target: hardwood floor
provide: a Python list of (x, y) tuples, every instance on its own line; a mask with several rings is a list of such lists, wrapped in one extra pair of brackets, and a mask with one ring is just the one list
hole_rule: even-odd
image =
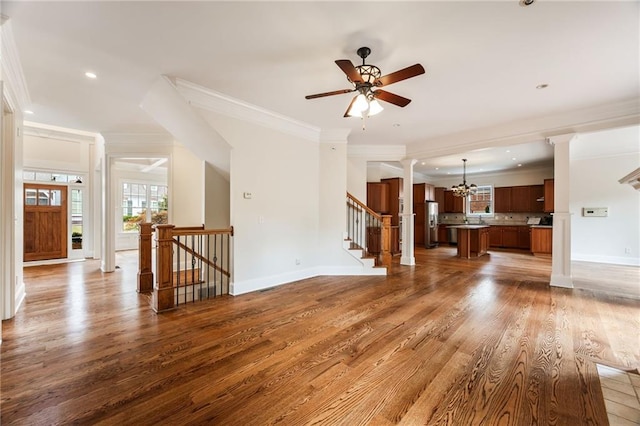
[(110, 274), (102, 274), (96, 261), (26, 268), (27, 301), (15, 318), (4, 322), (1, 352), (1, 420), (3, 425), (98, 424), (145, 425), (149, 424), (282, 425), (326, 424), (331, 425), (445, 425), (608, 425), (595, 362), (637, 368), (640, 364), (640, 301), (590, 291), (549, 288), (550, 260), (527, 255), (498, 252), (474, 260), (457, 260), (454, 248), (444, 247), (432, 250), (416, 249), (416, 267), (394, 266), (388, 277), (320, 277), (237, 297), (225, 296), (158, 316), (150, 311), (148, 297), (135, 292), (136, 259), (129, 254), (117, 258), (121, 268)]

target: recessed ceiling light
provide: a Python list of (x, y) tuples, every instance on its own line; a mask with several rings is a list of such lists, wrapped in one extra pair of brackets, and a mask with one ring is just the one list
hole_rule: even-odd
[(33, 111), (29, 110), (24, 110), (24, 113), (29, 115), (33, 115), (34, 113)]
[(447, 172), (448, 175), (452, 174), (450, 173), (452, 172)]
[(516, 159), (516, 157), (512, 157), (512, 160), (515, 161)]
[(439, 170), (438, 166), (437, 168), (436, 166), (435, 170)]
[(425, 165), (427, 163), (423, 162), (422, 161), (421, 165)]
[(536, 89), (544, 89), (548, 87), (548, 84), (544, 83), (542, 84), (540, 84), (536, 86)]
[(512, 152), (509, 150), (504, 151), (507, 153), (508, 153)]
[(523, 165), (520, 163), (516, 166), (520, 167)]
[(85, 72), (85, 76), (90, 79), (96, 79), (97, 77), (98, 76), (94, 73), (92, 72)]

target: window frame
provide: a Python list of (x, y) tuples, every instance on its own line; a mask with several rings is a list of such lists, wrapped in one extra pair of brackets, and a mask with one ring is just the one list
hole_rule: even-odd
[(477, 185), (479, 193), (481, 188), (489, 188), (490, 194), (490, 212), (482, 211), (484, 212), (471, 212), (471, 204), (472, 202), (470, 194), (467, 198), (465, 212), (466, 216), (471, 217), (481, 217), (479, 216), (488, 217), (495, 217), (495, 186), (492, 184), (484, 184), (482, 185)]
[[(168, 200), (169, 192), (169, 186), (166, 182), (160, 183), (155, 181), (151, 181), (136, 179), (131, 179), (123, 178), (119, 180), (119, 209), (120, 211), (119, 218), (120, 223), (118, 232), (125, 234), (138, 233), (138, 227), (136, 226), (129, 229), (125, 229), (126, 222), (122, 219), (125, 217), (125, 209), (142, 209), (145, 215), (144, 222), (152, 222), (152, 215), (154, 211), (166, 210), (167, 214), (167, 222), (168, 220), (168, 201), (165, 209), (161, 209), (158, 202), (158, 206), (152, 206), (150, 202), (151, 194), (151, 186), (156, 187), (156, 194), (161, 186), (165, 188), (165, 192)], [(145, 186), (144, 196), (144, 200), (139, 207), (125, 205), (125, 195), (124, 186), (125, 184), (132, 185), (141, 185)]]

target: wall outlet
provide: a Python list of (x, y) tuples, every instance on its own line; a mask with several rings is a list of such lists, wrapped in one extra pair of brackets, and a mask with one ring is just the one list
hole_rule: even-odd
[(631, 249), (629, 248), (625, 248), (624, 250), (625, 254), (629, 254), (631, 253)]
[(299, 259), (295, 259), (295, 263), (296, 265), (300, 265), (301, 264), (301, 260)]
[(243, 194), (243, 198), (246, 199), (252, 199), (252, 193), (250, 192), (244, 192)]

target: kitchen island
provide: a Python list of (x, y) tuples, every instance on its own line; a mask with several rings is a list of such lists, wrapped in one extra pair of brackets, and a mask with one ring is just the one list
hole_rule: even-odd
[(448, 227), (457, 229), (457, 256), (461, 258), (476, 258), (488, 254), (489, 242), (489, 225), (454, 225)]

